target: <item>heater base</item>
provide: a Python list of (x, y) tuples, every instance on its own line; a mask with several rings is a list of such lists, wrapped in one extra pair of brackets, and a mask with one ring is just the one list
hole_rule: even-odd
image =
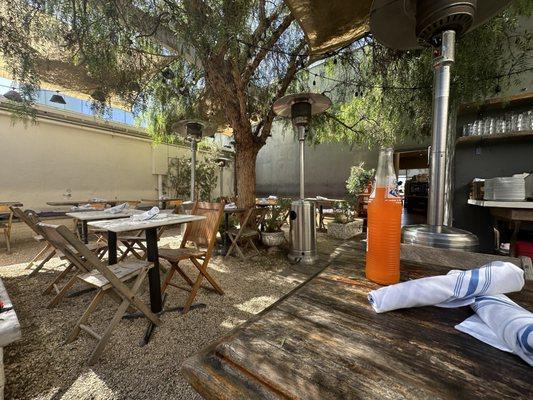
[(476, 252), (478, 248), (478, 237), (468, 231), (446, 226), (419, 225), (405, 226), (402, 230), (402, 242), (405, 243), (452, 250), (459, 250), (472, 252)]
[(311, 265), (317, 262), (319, 257), (317, 253), (315, 252), (303, 252), (295, 250), (291, 250), (287, 256), (289, 260), (293, 263), (298, 264)]

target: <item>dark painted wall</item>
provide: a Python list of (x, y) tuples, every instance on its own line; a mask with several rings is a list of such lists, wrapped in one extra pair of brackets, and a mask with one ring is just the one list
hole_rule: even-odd
[(469, 196), (469, 183), (475, 178), (488, 178), (510, 176), (516, 173), (533, 172), (533, 137), (516, 141), (483, 142), (475, 145), (460, 144), (456, 147), (455, 160), (453, 209), (454, 227), (468, 230), (478, 235), (480, 242), (480, 251), (491, 252), (493, 245), (492, 220), (488, 209), (466, 204)]

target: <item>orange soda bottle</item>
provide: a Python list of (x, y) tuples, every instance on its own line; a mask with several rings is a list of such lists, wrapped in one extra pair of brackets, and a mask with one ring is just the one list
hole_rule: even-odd
[(366, 267), (365, 271), (367, 279), (383, 285), (398, 283), (400, 276), (400, 251), (402, 202), (397, 190), (397, 180), (393, 165), (393, 158), (394, 150), (390, 148), (382, 148), (380, 152), (373, 190), (370, 198), (367, 212), (368, 216), (367, 239)]

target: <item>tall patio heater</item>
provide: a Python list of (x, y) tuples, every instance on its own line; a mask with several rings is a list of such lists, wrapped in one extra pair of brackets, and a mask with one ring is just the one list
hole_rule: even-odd
[(220, 196), (222, 199), (223, 195), (223, 186), (224, 172), (224, 168), (228, 165), (231, 160), (230, 158), (220, 156), (215, 159), (215, 161), (218, 165), (220, 168), (220, 174), (219, 178), (220, 182)]
[(204, 132), (205, 123), (198, 120), (182, 120), (173, 125), (173, 129), (176, 133), (190, 141), (191, 145), (191, 168), (190, 191), (190, 201), (195, 202), (195, 179), (197, 144), (205, 135)]
[(428, 224), (408, 226), (403, 229), (402, 242), (436, 247), (475, 251), (479, 242), (476, 236), (468, 232), (444, 225), (446, 169), (448, 130), (448, 122), (451, 69), (454, 62), (456, 37), (463, 35), (485, 22), (508, 5), (511, 0), (375, 0), (372, 5), (370, 17), (371, 30), (376, 40), (391, 48), (406, 50), (430, 44), (434, 49), (434, 80), (430, 188), (428, 210)]
[(291, 247), (288, 257), (291, 261), (306, 264), (313, 264), (318, 258), (316, 243), (316, 227), (315, 204), (311, 201), (305, 200), (305, 140), (308, 132), (310, 120), (312, 116), (323, 112), (331, 106), (331, 100), (322, 94), (308, 93), (286, 95), (274, 102), (273, 109), (276, 114), (283, 117), (291, 118), (293, 126), (298, 137), (299, 145), (299, 199), (291, 203), (290, 219), (291, 223), (290, 241)]

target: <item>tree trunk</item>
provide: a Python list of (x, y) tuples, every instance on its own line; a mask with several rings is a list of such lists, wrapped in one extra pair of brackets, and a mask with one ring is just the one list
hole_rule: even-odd
[(256, 160), (257, 152), (253, 144), (251, 145), (237, 145), (236, 148), (235, 159), (236, 173), (237, 201), (237, 206), (240, 208), (247, 208), (255, 205), (255, 193), (256, 177), (255, 173), (256, 167)]

